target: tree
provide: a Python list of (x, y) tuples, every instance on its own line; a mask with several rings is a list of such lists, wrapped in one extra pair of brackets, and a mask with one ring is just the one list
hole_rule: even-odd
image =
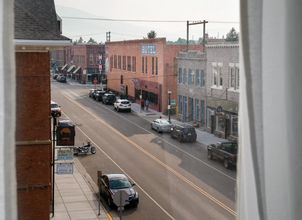
[(228, 32), (226, 36), (226, 40), (227, 42), (230, 41), (239, 41), (239, 33), (237, 33), (234, 27), (229, 31), (231, 32)]
[(93, 40), (95, 39), (90, 38), (87, 43), (98, 44), (97, 41)]
[(147, 35), (148, 39), (155, 38), (156, 38), (157, 34), (154, 30), (151, 30), (151, 31), (147, 33)]

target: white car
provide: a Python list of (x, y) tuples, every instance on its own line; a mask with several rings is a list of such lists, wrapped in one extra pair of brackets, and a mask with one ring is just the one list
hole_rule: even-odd
[(126, 99), (117, 99), (114, 103), (114, 110), (118, 111), (118, 112), (122, 110), (131, 112), (131, 103)]

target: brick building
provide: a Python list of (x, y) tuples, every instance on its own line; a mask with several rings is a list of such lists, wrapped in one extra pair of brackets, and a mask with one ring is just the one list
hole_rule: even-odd
[(207, 51), (207, 75), (206, 79), (207, 95), (207, 122), (206, 120), (207, 131), (213, 133), (218, 136), (225, 138), (229, 137), (237, 140), (238, 134), (238, 121), (239, 99), (239, 46), (238, 42), (234, 42), (230, 43), (210, 44), (206, 45)]
[(207, 73), (207, 65), (206, 54), (199, 51), (191, 51), (187, 52), (179, 52), (177, 57), (178, 65), (178, 78), (177, 82), (178, 102), (178, 120), (185, 122), (191, 122), (195, 124), (199, 127), (204, 127), (206, 118), (205, 110), (206, 104), (206, 86), (205, 81)]
[[(113, 90), (120, 94), (125, 95), (130, 99), (140, 104), (140, 95), (144, 100), (149, 99), (149, 108), (166, 114), (169, 95), (167, 90), (171, 89), (171, 100), (177, 100), (177, 60), (176, 58), (179, 51), (186, 52), (186, 45), (166, 45), (166, 38), (155, 38), (153, 39), (134, 40), (115, 42), (106, 42), (105, 52), (106, 54), (106, 64), (107, 86), (110, 90)], [(202, 50), (202, 45), (190, 45), (190, 50)]]
[[(54, 51), (52, 54), (52, 62), (57, 63), (61, 62), (62, 56), (64, 65), (61, 66), (61, 68), (58, 68), (58, 72), (68, 77), (76, 80), (80, 83), (88, 84), (92, 84), (95, 78), (97, 79), (97, 83), (103, 82), (104, 84), (105, 78), (105, 45), (93, 44), (73, 44), (73, 45), (64, 49), (64, 51)], [(99, 56), (102, 56), (101, 61)]]
[(15, 56), (16, 66), (16, 87), (18, 91), (16, 98), (16, 131), (15, 135), (16, 141), (16, 166), (17, 188), (18, 219), (38, 219), (50, 219), (49, 211), (52, 198), (52, 155), (51, 132), (51, 117), (50, 104), (51, 100), (50, 87), (50, 58), (49, 51), (54, 50), (59, 50), (66, 46), (70, 45), (70, 40), (60, 34), (53, 0), (42, 0), (38, 1), (30, 0), (14, 0), (14, 7), (15, 16), (14, 33)]

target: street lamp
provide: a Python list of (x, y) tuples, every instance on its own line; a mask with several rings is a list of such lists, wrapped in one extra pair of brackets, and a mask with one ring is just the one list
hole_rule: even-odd
[(169, 96), (168, 109), (168, 117), (170, 122), (170, 113), (171, 109), (170, 111), (171, 107), (171, 102), (170, 97), (171, 91), (169, 88), (168, 92)]

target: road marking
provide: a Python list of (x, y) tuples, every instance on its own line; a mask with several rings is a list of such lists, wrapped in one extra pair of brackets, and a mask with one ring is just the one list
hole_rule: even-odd
[[(236, 179), (226, 174), (212, 166), (196, 157), (190, 154), (182, 149), (171, 143), (160, 137), (153, 134), (153, 133), (146, 129), (138, 125), (124, 117), (120, 114), (117, 113), (117, 112), (107, 108), (104, 108), (107, 110), (112, 112), (118, 116), (129, 122), (143, 130), (150, 134), (154, 135), (154, 136), (175, 148), (180, 151), (193, 158), (207, 166), (223, 175), (233, 180), (234, 181), (236, 181)], [(141, 114), (137, 113), (136, 113), (137, 115), (142, 116)], [(92, 99), (91, 102), (93, 102)], [(99, 104), (98, 102), (97, 104)], [(100, 105), (101, 107), (101, 104)]]
[[(87, 109), (77, 102), (73, 100), (63, 93), (61, 93), (62, 95), (81, 108), (85, 111), (87, 112), (97, 119), (109, 128), (114, 132), (134, 146), (142, 152), (144, 153), (152, 159), (178, 177), (198, 191), (224, 209), (235, 216), (237, 216), (237, 213), (233, 210), (221, 202), (217, 199), (206, 192), (193, 183), (187, 179), (170, 167), (145, 150), (128, 138), (126, 137), (106, 122), (102, 119)], [(105, 152), (98, 147), (106, 156), (110, 159), (124, 172), (122, 168), (115, 163)], [(164, 210), (157, 202), (150, 197), (162, 210)], [(143, 191), (148, 195), (140, 186), (139, 188)], [(78, 129), (84, 134), (84, 133), (79, 127)], [(84, 136), (88, 137), (86, 134)], [(165, 212), (170, 216), (166, 211)], [(172, 215), (171, 218), (173, 218)]]
[(72, 85), (74, 84), (70, 83), (68, 84)]

